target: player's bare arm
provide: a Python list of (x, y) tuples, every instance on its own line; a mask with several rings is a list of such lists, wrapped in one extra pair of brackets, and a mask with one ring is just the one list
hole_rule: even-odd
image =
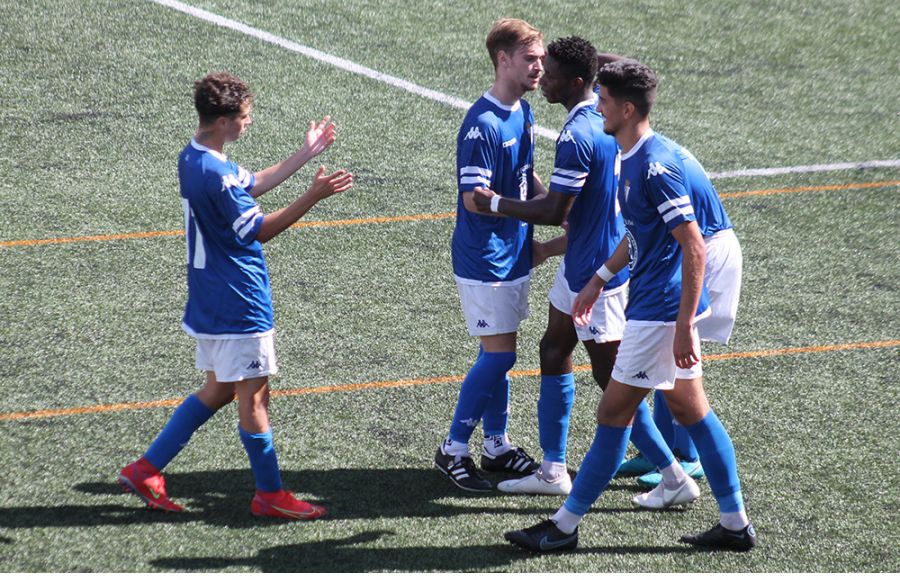
[(565, 254), (568, 242), (568, 235), (562, 235), (543, 242), (537, 240), (533, 240), (532, 245), (532, 260), (533, 266), (538, 266), (549, 258), (555, 256), (559, 256)]
[(331, 119), (327, 114), (320, 122), (310, 122), (303, 146), (288, 158), (266, 169), (260, 171), (255, 174), (256, 182), (252, 192), (253, 197), (258, 197), (278, 186), (302, 167), (309, 161), (326, 150), (336, 140), (336, 129)]
[(678, 316), (676, 320), (676, 330), (673, 348), (676, 364), (680, 368), (689, 368), (695, 365), (699, 360), (699, 353), (695, 350), (692, 338), (692, 329), (695, 315), (702, 292), (706, 253), (706, 248), (700, 230), (695, 222), (685, 222), (674, 228), (671, 233), (682, 248), (682, 290)]
[(316, 203), (330, 196), (351, 189), (353, 182), (352, 174), (342, 169), (326, 176), (324, 166), (320, 166), (309, 189), (288, 206), (264, 216), (263, 222), (257, 235), (257, 240), (263, 243), (268, 241), (289, 227), (305, 215)]
[(526, 222), (538, 225), (561, 225), (565, 219), (576, 197), (549, 190), (546, 194), (537, 196), (528, 200), (522, 200), (503, 197), (489, 189), (476, 187), (473, 193), (473, 201), (480, 213), (498, 213), (505, 216), (514, 217)]
[[(580, 326), (584, 326), (590, 321), (592, 308), (603, 289), (607, 281), (595, 272), (585, 286), (577, 295), (573, 302), (572, 315), (574, 322)], [(611, 256), (604, 264), (607, 272), (614, 275), (627, 266), (629, 259), (628, 245), (627, 238), (623, 238)]]

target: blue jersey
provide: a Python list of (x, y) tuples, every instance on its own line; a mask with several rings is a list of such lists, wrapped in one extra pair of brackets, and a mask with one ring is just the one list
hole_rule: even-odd
[[(570, 112), (557, 142), (554, 167), (548, 188), (556, 192), (576, 197), (568, 214), (568, 242), (564, 259), (566, 280), (571, 291), (578, 292), (583, 289), (594, 273), (612, 254), (624, 236), (624, 226), (616, 198), (619, 166), (618, 147), (614, 138), (603, 131), (604, 119), (595, 109), (596, 99), (578, 103)], [(627, 281), (629, 273), (624, 269), (604, 285), (607, 290), (619, 287)]]
[[(680, 304), (682, 279), (682, 249), (670, 232), (683, 223), (696, 220), (683, 161), (677, 145), (649, 131), (627, 154), (622, 155), (620, 183), (618, 196), (624, 220), (629, 247), (630, 285), (626, 319), (669, 323), (676, 320)], [(704, 286), (695, 315), (699, 315), (708, 309), (708, 299)]]
[(486, 92), (468, 111), (457, 137), (457, 173), (458, 195), (456, 223), (451, 246), (453, 269), (457, 280), (464, 283), (508, 283), (521, 281), (529, 276), (532, 265), (532, 226), (516, 218), (496, 217), (469, 212), (463, 205), (462, 193), (480, 186), (489, 188), (502, 196), (525, 200), (533, 197), (533, 115), (527, 101), (521, 100), (511, 107), (503, 105)]
[(269, 278), (260, 243), (256, 239), (264, 217), (249, 192), (255, 184), (254, 176), (218, 152), (209, 149), (193, 141), (180, 153), (178, 168), (180, 188), (185, 217), (185, 232), (187, 244), (187, 267), (188, 297), (182, 325), (191, 336), (218, 338), (256, 336), (271, 332), (273, 328), (273, 311)]
[(697, 224), (703, 236), (708, 237), (720, 231), (729, 229), (733, 227), (716, 190), (701, 164), (688, 150), (662, 135), (657, 134), (656, 138), (661, 140), (677, 151), (684, 165), (686, 180), (689, 185), (687, 189), (690, 196)]

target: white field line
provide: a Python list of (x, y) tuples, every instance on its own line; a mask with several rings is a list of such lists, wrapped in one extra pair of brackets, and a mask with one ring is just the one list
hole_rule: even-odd
[[(207, 11), (175, 0), (149, 0), (224, 28), (230, 29), (328, 64), (346, 71), (379, 81), (414, 94), (466, 111), (472, 103), (375, 70), (336, 56), (332, 55)], [(900, 159), (843, 163), (774, 168), (748, 169), (720, 172), (712, 172), (708, 175), (714, 179), (755, 176), (764, 176), (799, 173), (820, 172), (881, 167), (900, 167)], [(559, 132), (534, 124), (534, 130), (536, 134), (555, 141)]]

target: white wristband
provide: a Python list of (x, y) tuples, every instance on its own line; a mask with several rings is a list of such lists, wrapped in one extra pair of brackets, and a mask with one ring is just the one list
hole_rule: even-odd
[(499, 213), (499, 203), (502, 196), (496, 194), (491, 198), (490, 205), (490, 211), (493, 213)]
[(608, 269), (604, 263), (596, 272), (597, 276), (602, 279), (605, 283), (610, 281), (615, 275), (612, 271)]

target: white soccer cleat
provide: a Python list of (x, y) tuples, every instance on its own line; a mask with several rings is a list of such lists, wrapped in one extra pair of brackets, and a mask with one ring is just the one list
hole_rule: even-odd
[(529, 476), (518, 479), (513, 479), (502, 481), (497, 485), (497, 489), (503, 492), (515, 494), (558, 495), (568, 495), (572, 488), (572, 483), (571, 478), (567, 472), (565, 472), (553, 481), (546, 481), (543, 477), (543, 473), (540, 469)]
[(631, 500), (634, 504), (642, 508), (659, 510), (677, 506), (686, 505), (692, 503), (699, 497), (700, 493), (699, 487), (691, 477), (687, 477), (684, 483), (679, 487), (673, 490), (666, 489), (663, 483), (661, 483), (651, 491), (637, 495)]

